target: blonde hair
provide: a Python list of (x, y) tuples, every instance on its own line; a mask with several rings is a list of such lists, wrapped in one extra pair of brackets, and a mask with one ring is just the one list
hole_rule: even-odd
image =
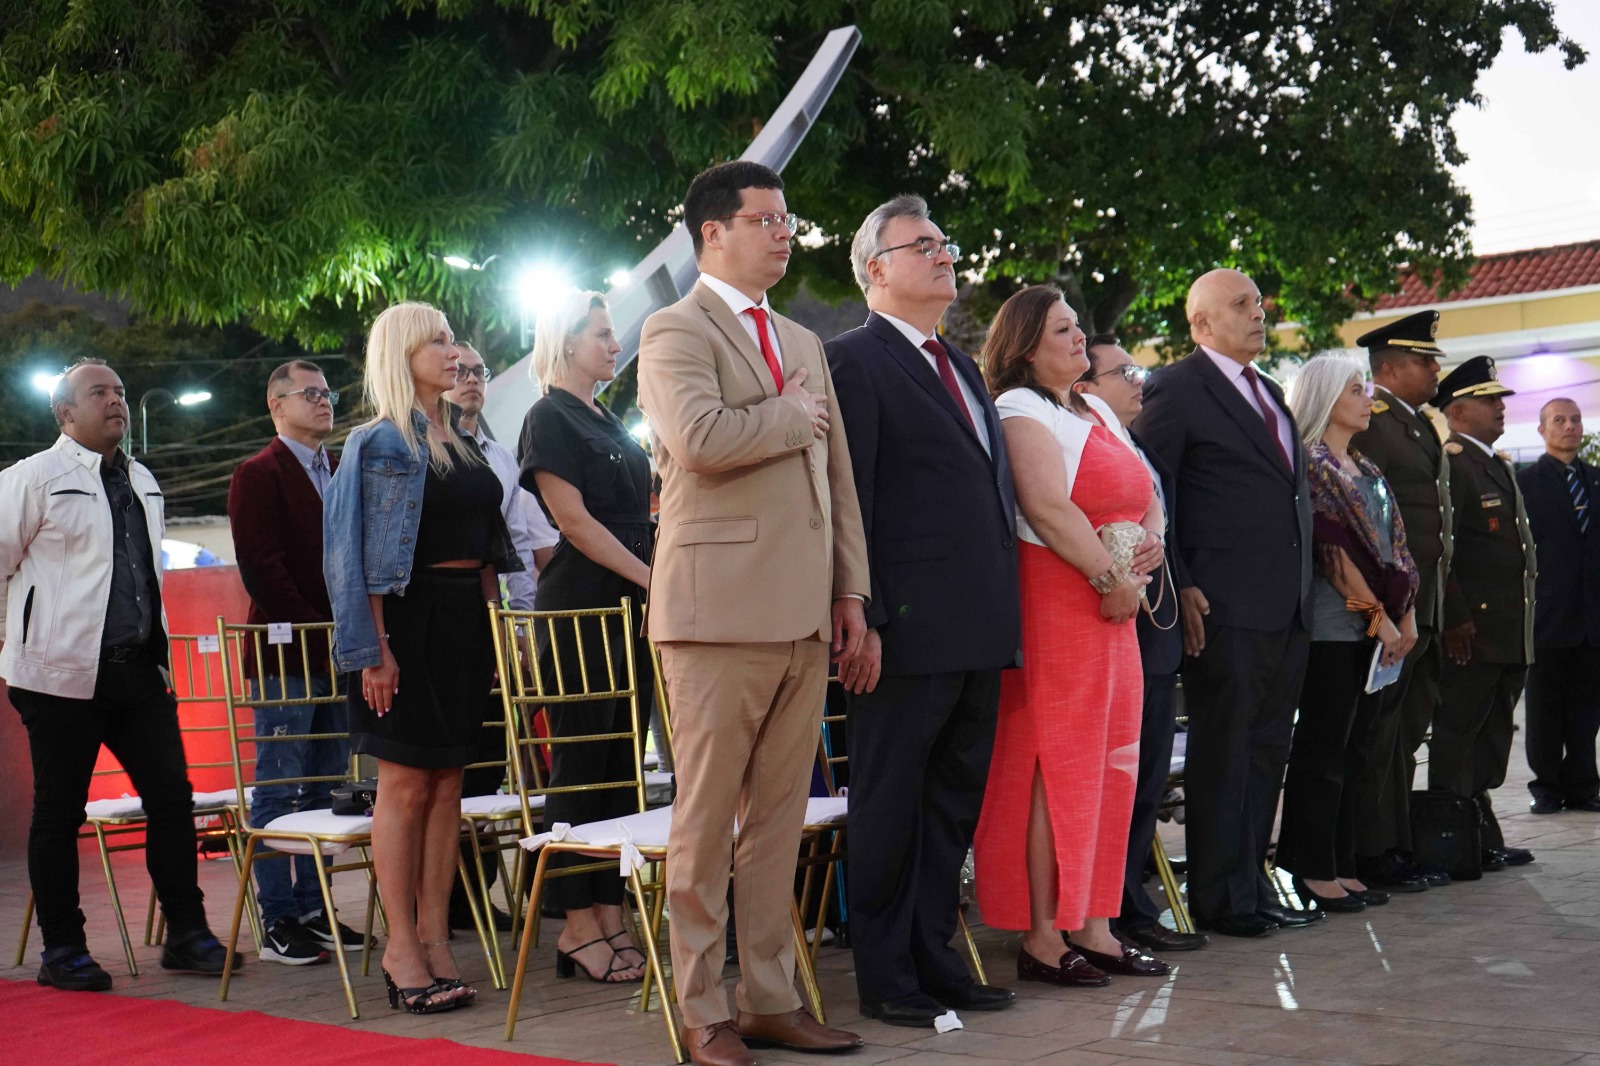
[(597, 291), (577, 291), (566, 293), (555, 307), (541, 314), (537, 324), (529, 371), (530, 377), (541, 395), (547, 395), (553, 382), (564, 375), (571, 361), (571, 352), (568, 346), (569, 338), (579, 333), (587, 324), (590, 313), (596, 309), (609, 309), (604, 295)]
[(431, 465), (445, 469), (453, 468), (455, 461), (473, 462), (477, 459), (458, 434), (451, 431), (443, 443), (416, 433), (410, 414), (415, 411), (434, 415), (439, 425), (450, 426), (451, 406), (442, 394), (437, 399), (435, 412), (426, 412), (417, 398), (409, 357), (421, 346), (449, 328), (443, 312), (425, 303), (405, 302), (386, 308), (374, 321), (368, 335), (363, 385), (366, 400), (379, 420), (388, 420), (398, 428), (414, 456), (426, 447)]
[(1303, 441), (1308, 447), (1320, 441), (1328, 428), (1332, 409), (1352, 379), (1365, 380), (1365, 368), (1361, 362), (1342, 352), (1324, 352), (1306, 362), (1288, 387), (1288, 406), (1296, 421)]

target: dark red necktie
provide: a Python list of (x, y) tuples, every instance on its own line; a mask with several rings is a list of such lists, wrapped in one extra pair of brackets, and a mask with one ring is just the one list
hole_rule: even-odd
[(1243, 372), (1257, 399), (1266, 428), (1274, 441), (1291, 473), (1294, 473), (1295, 465), (1284, 448), (1278, 427), (1278, 420), (1274, 405), (1267, 396), (1259, 381), (1259, 377), (1253, 366), (1245, 365)]
[(922, 347), (934, 357), (938, 374), (942, 383), (969, 424), (976, 430), (974, 419), (961, 391), (946, 349), (936, 338), (930, 338), (924, 342)]
[(756, 331), (761, 353), (772, 375), (776, 387), (781, 394), (784, 387), (784, 382), (781, 365), (768, 335), (767, 322), (767, 312), (759, 307), (746, 308), (743, 313), (752, 316), (756, 324)]

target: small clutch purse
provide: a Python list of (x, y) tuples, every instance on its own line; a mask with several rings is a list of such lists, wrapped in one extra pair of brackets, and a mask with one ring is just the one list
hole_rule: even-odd
[[(1132, 571), (1134, 556), (1143, 543), (1148, 531), (1142, 524), (1129, 521), (1119, 521), (1103, 524), (1097, 531), (1102, 544), (1110, 555), (1116, 584), (1120, 584)], [(1142, 607), (1155, 623), (1155, 612), (1163, 602), (1167, 586), (1170, 582), (1170, 572), (1163, 556), (1162, 581), (1155, 604), (1151, 604), (1146, 594), (1146, 588), (1141, 588), (1139, 593)], [(1170, 629), (1176, 622), (1175, 618), (1173, 623), (1159, 629)]]

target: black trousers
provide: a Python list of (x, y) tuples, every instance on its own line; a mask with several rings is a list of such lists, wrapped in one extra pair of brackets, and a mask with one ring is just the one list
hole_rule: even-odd
[(1200, 656), (1186, 658), (1183, 673), (1189, 720), (1185, 777), (1190, 903), (1194, 916), (1201, 922), (1253, 912), (1278, 900), (1262, 869), (1270, 842), (1293, 731), (1293, 717), (1306, 667), (1309, 638), (1304, 628), (1267, 632), (1206, 623), (1206, 647)]
[(1123, 929), (1158, 924), (1159, 912), (1144, 885), (1160, 804), (1166, 792), (1176, 725), (1176, 685), (1178, 674), (1145, 675), (1138, 769), (1130, 826), (1122, 905), (1117, 925)]
[(1374, 646), (1371, 640), (1311, 643), (1284, 788), (1283, 812), (1276, 858), (1277, 865), (1301, 877), (1316, 880), (1356, 877), (1358, 796), (1371, 789), (1369, 774), (1390, 764), (1389, 752), (1377, 751), (1374, 739), (1380, 722), (1398, 717), (1398, 702), (1393, 691), (1398, 682), (1373, 694), (1363, 692)]
[(998, 717), (1000, 669), (918, 676), (882, 677), (873, 693), (849, 696), (847, 725), (851, 776), (847, 876), (850, 925), (859, 996), (868, 1002), (895, 999), (915, 992), (953, 989), (970, 980), (964, 962), (949, 944), (957, 929), (961, 868), (973, 839), (984, 792)]
[[(624, 738), (550, 745), (550, 787), (555, 788), (631, 781), (636, 776), (633, 743)], [(639, 813), (637, 794), (631, 787), (548, 794), (543, 824), (569, 823), (574, 826)], [(595, 905), (621, 905), (626, 883), (613, 866), (597, 872), (548, 878), (544, 886), (542, 908), (546, 913), (580, 910)], [(583, 692), (586, 663), (588, 689), (603, 691), (613, 686), (604, 669), (604, 641), (598, 617), (580, 618), (583, 650), (582, 657), (568, 627), (559, 630), (560, 675), (566, 692)], [(633, 730), (632, 712), (627, 699), (600, 699), (547, 706), (551, 737), (577, 736)], [(624, 640), (634, 639), (637, 685), (641, 694), (653, 691), (653, 674), (646, 642), (623, 632), (619, 618), (607, 617), (609, 644), (617, 664), (616, 686), (623, 685)], [(548, 632), (541, 629), (538, 637), (547, 692), (556, 691), (556, 676)], [(595, 860), (571, 853), (552, 854), (546, 869), (550, 874), (567, 867), (593, 864)], [(648, 721), (650, 704), (642, 694), (638, 700), (642, 724)]]
[(1483, 814), (1483, 848), (1503, 847), (1503, 840), (1487, 793), (1505, 782), (1513, 732), (1513, 712), (1523, 688), (1528, 667), (1521, 664), (1488, 663), (1474, 658), (1463, 666), (1446, 662), (1441, 679), (1441, 701), (1435, 718), (1429, 756), (1429, 788), (1446, 790), (1478, 801)]
[[(498, 791), (507, 774), (505, 766), (467, 768), (463, 772), (462, 797), (491, 795)], [(481, 866), (476, 861), (470, 841), (462, 840), (461, 855), (471, 886), (475, 891), (480, 879), (491, 887), (497, 878), (498, 866), (492, 854), (485, 854)], [(496, 726), (485, 726), (482, 731), (475, 761), (504, 760), (506, 745), (506, 729)], [(462, 878), (458, 875), (452, 887), (451, 910), (463, 915), (469, 908)], [(504, 719), (503, 705), (499, 697), (489, 696), (484, 702), (484, 722)]]
[(1535, 662), (1528, 670), (1526, 692), (1526, 757), (1534, 776), (1528, 787), (1535, 798), (1563, 802), (1580, 802), (1600, 796), (1600, 777), (1596, 757), (1596, 738), (1600, 728), (1600, 647), (1587, 644), (1569, 648), (1536, 648)]
[(29, 878), (45, 948), (85, 945), (84, 915), (79, 905), (78, 830), (83, 826), (91, 775), (102, 743), (110, 750), (127, 772), (147, 814), (146, 865), (172, 933), (178, 935), (206, 926), (202, 894), (197, 884), (197, 848), (191, 788), (174, 699), (154, 659), (117, 664), (101, 663), (94, 696), (82, 701), (12, 687), (9, 694), (27, 731), (34, 775), (34, 805), (28, 843)]
[(1376, 858), (1391, 850), (1409, 852), (1412, 848), (1409, 807), (1417, 754), (1431, 726), (1438, 701), (1441, 649), (1432, 627), (1419, 627), (1417, 641), (1403, 664), (1401, 677), (1383, 691), (1387, 695), (1371, 725), (1359, 774), (1350, 783), (1355, 790), (1355, 850), (1359, 857)]

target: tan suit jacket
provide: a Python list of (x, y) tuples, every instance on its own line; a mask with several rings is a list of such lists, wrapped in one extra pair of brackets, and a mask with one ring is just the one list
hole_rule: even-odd
[(786, 380), (805, 367), (808, 390), (826, 398), (832, 421), (826, 439), (816, 439), (800, 402), (782, 397), (755, 343), (723, 299), (700, 283), (683, 300), (650, 316), (643, 327), (639, 359), (639, 399), (658, 442), (656, 457), (662, 480), (660, 523), (649, 597), (648, 629), (653, 640), (727, 643), (776, 642), (831, 638), (831, 600), (848, 593), (867, 597), (870, 589), (864, 536), (845, 433), (822, 345), (814, 334), (782, 316), (772, 314)]

